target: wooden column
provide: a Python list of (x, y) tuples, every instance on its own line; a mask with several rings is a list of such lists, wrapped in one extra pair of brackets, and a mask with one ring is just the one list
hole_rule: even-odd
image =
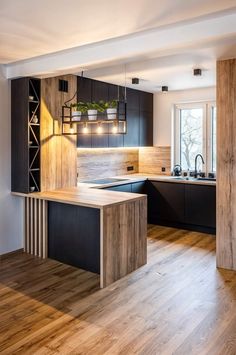
[[(77, 165), (76, 160), (77, 156), (76, 141), (76, 136), (64, 136), (54, 135), (54, 133), (59, 133), (59, 129), (61, 124), (62, 107), (63, 103), (73, 97), (77, 89), (77, 76), (73, 75), (64, 75), (64, 76), (42, 79), (41, 86), (41, 191), (51, 190), (58, 188), (76, 186), (77, 178)], [(68, 81), (68, 92), (62, 92), (58, 90), (59, 83), (59, 79)], [(71, 102), (76, 102), (76, 96)]]
[(223, 268), (236, 270), (236, 59), (232, 59), (217, 62), (217, 238), (217, 266)]

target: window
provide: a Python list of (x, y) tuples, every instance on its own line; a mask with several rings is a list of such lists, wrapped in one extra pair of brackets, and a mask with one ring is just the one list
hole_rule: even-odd
[(175, 107), (174, 136), (175, 142), (174, 147), (174, 164), (180, 164), (183, 170), (188, 170), (193, 171), (195, 168), (195, 157), (197, 154), (201, 154), (206, 162), (202, 167), (199, 159), (199, 165), (197, 168), (207, 173), (210, 172), (216, 172), (216, 108), (215, 103), (206, 102), (208, 103), (196, 103), (177, 105)]

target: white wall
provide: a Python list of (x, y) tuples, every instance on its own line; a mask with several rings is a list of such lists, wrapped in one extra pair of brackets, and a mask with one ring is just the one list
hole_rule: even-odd
[(11, 184), (11, 136), (10, 113), (10, 96), (9, 83), (6, 77), (5, 67), (0, 64), (0, 255), (23, 247), (23, 203), (22, 198), (13, 197), (10, 192)]
[(170, 146), (172, 139), (172, 123), (173, 111), (174, 105), (182, 102), (201, 101), (207, 100), (212, 101), (216, 99), (216, 87), (212, 88), (206, 88), (190, 90), (176, 91), (170, 91), (167, 93), (158, 93), (154, 94), (154, 135), (153, 137), (155, 146)]

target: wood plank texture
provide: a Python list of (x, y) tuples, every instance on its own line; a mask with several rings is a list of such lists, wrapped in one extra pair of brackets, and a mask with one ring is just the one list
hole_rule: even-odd
[(178, 355), (236, 355), (236, 340), (235, 336), (236, 318), (235, 311), (236, 301), (236, 273), (228, 270), (216, 270), (215, 265), (215, 238), (209, 235), (149, 225), (148, 236), (148, 264), (107, 288), (99, 290), (99, 276), (50, 260), (44, 260), (25, 254), (11, 257), (0, 262), (0, 307), (1, 317), (0, 354), (81, 354), (112, 355), (121, 354), (132, 355), (136, 354), (165, 355), (173, 354)]
[(236, 163), (235, 159), (236, 155), (236, 73), (236, 59), (217, 61), (217, 182), (217, 266), (224, 268), (236, 270), (236, 187), (235, 183), (236, 179)]
[[(138, 148), (126, 148), (92, 149), (84, 149), (80, 148), (77, 152), (77, 161), (78, 177), (79, 181), (85, 180), (89, 180), (99, 178), (121, 175), (138, 172)], [(128, 166), (133, 166), (133, 170), (129, 172), (127, 169)]]
[[(61, 108), (65, 101), (73, 97), (77, 89), (77, 76), (71, 75), (64, 75), (64, 76), (42, 79), (41, 84), (41, 165), (41, 191), (76, 185), (77, 181), (77, 175), (76, 158), (77, 154), (76, 147), (76, 136), (64, 136), (52, 135), (55, 133), (60, 133), (61, 121)], [(67, 80), (69, 85), (68, 93), (58, 91), (58, 85), (59, 79)], [(75, 98), (70, 102), (76, 102), (76, 98)]]
[(47, 222), (48, 217), (47, 210), (47, 201), (38, 199), (35, 199), (31, 197), (25, 197), (25, 208), (24, 206), (25, 214), (25, 225), (24, 232), (25, 230), (24, 251), (27, 253), (44, 258), (48, 257), (47, 256), (48, 233)]
[(147, 230), (147, 197), (145, 196), (136, 201), (103, 208), (103, 234), (101, 235), (102, 243), (101, 241), (102, 254), (101, 261), (103, 264), (101, 275), (101, 287), (104, 287), (123, 277), (129, 273), (144, 265), (147, 261), (147, 250), (146, 246)]
[[(161, 175), (170, 175), (171, 171), (171, 147), (169, 146), (163, 146), (161, 147), (145, 147), (139, 148), (139, 172), (141, 173), (145, 173)], [(165, 172), (162, 171), (162, 167), (166, 168)]]

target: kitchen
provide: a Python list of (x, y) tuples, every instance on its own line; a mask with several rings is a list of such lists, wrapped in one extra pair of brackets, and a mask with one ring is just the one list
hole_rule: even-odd
[[(224, 308), (228, 279), (230, 290), (234, 287), (233, 206), (232, 180), (234, 139), (232, 126), (234, 111), (234, 91), (235, 59), (226, 58), (217, 61), (217, 69), (213, 66), (210, 70), (188, 67), (178, 90), (174, 74), (162, 73), (166, 81), (154, 90), (157, 84), (142, 79), (141, 63), (96, 67), (83, 71), (76, 69), (50, 74), (50, 66), (57, 67), (57, 61), (45, 65), (34, 60), (26, 65), (17, 62), (8, 65), (7, 74), (11, 82), (11, 174), (11, 197), (16, 204), (14, 218), (19, 221), (17, 235), (24, 229), (23, 239), (19, 239), (18, 247), (11, 247), (2, 252), (1, 268), (7, 272), (1, 274), (2, 293), (16, 299), (13, 309), (19, 322), (19, 338), (16, 337), (16, 331), (7, 327), (3, 339), (3, 350), (14, 352), (22, 346), (34, 353), (38, 350), (65, 353), (85, 353), (89, 351), (115, 353), (119, 351), (160, 353), (181, 347), (182, 354), (199, 337), (194, 335), (207, 316), (218, 316), (213, 310), (215, 292), (213, 279), (217, 277), (217, 286), (225, 288), (219, 306)], [(200, 144), (196, 139), (189, 166), (181, 148), (184, 135), (175, 126), (180, 127), (184, 119), (194, 125), (196, 120), (202, 121), (196, 132), (207, 132)], [(109, 104), (116, 99), (118, 117), (109, 120), (107, 111), (102, 112), (101, 105)], [(216, 150), (213, 121), (217, 90), (217, 132), (221, 132), (217, 137), (217, 172), (213, 169)], [(81, 334), (82, 340), (73, 338), (72, 328), (64, 335), (56, 326), (66, 324), (70, 318), (77, 329), (73, 336)], [(182, 335), (178, 335), (177, 346), (174, 342), (178, 322), (183, 322), (186, 338), (193, 332), (193, 339), (188, 341)], [(24, 322), (36, 328), (32, 331), (33, 343), (29, 345), (30, 338), (22, 339)], [(39, 323), (29, 319), (21, 301), (29, 304), (29, 318), (36, 306)], [(221, 314), (222, 319), (233, 323), (231, 304), (226, 312)], [(88, 117), (92, 104), (100, 105), (96, 119)], [(85, 112), (74, 114), (72, 109), (78, 102)], [(165, 302), (169, 302), (170, 316), (165, 322)], [(3, 313), (4, 319), (11, 324), (6, 312), (12, 308), (4, 308)], [(166, 334), (157, 326), (160, 315)], [(233, 14), (222, 14), (222, 20), (228, 21)], [(136, 327), (143, 336), (137, 339), (134, 334)], [(196, 160), (197, 153), (202, 154), (204, 163)], [(215, 256), (215, 233), (217, 244), (217, 270)], [(215, 350), (224, 348), (223, 344), (216, 342)], [(2, 299), (6, 307), (13, 307), (9, 301)], [(86, 331), (93, 332), (86, 343)], [(202, 351), (208, 349), (206, 343), (202, 340)], [(191, 329), (188, 319), (196, 322)], [(7, 332), (14, 335), (12, 344)], [(66, 349), (59, 337), (65, 338)], [(35, 272), (30, 275), (29, 268), (34, 268)], [(55, 316), (55, 324), (48, 319)], [(184, 87), (188, 81), (193, 87)], [(189, 299), (189, 303), (183, 302), (183, 297)], [(109, 302), (116, 310), (111, 311)], [(202, 73), (195, 76), (196, 69)], [(183, 171), (177, 169), (179, 162)], [(214, 75), (216, 69), (217, 87)], [(108, 339), (102, 344), (103, 337)], [(47, 328), (50, 334), (47, 340)], [(168, 345), (164, 347), (165, 338)]]

